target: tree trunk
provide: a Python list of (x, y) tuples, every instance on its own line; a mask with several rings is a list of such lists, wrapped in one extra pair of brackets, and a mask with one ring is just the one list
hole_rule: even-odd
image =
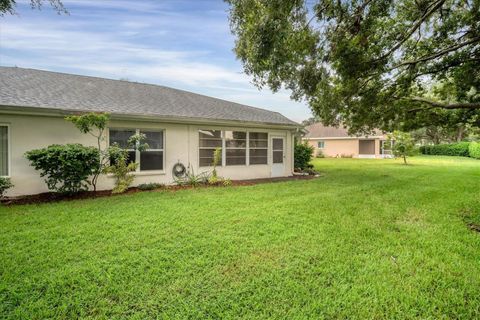
[(461, 142), (463, 139), (465, 129), (464, 126), (459, 126), (461, 127), (458, 127), (457, 131), (457, 135), (456, 140), (457, 142)]
[(406, 155), (403, 155), (404, 165), (407, 165)]

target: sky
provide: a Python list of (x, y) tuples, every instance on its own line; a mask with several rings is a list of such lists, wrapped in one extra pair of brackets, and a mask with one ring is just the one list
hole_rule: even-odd
[(31, 10), (28, 0), (17, 0), (17, 14), (0, 17), (0, 65), (30, 68), (157, 84), (185, 90), (279, 112), (295, 121), (301, 121), (311, 116), (307, 104), (291, 101), (289, 91), (273, 93), (267, 89), (260, 90), (253, 85), (250, 77), (245, 74), (233, 51), (234, 37), (230, 32), (228, 17), (228, 5), (221, 0), (62, 0), (69, 14), (60, 16), (46, 2), (40, 10)]

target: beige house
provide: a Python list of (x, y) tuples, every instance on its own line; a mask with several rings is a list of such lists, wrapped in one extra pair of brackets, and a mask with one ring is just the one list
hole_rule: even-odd
[[(293, 149), (294, 137), (300, 126), (278, 113), (192, 93), (161, 86), (19, 68), (0, 67), (0, 176), (10, 177), (15, 187), (6, 195), (13, 196), (39, 193), (48, 191), (44, 181), (24, 157), (25, 152), (53, 144), (80, 143), (86, 145), (96, 145), (95, 138), (87, 134), (82, 134), (70, 123), (64, 120), (66, 115), (90, 112), (107, 112), (111, 114), (111, 120), (104, 141), (105, 146), (116, 142), (122, 145), (132, 134), (140, 132), (146, 134), (150, 148), (145, 152), (131, 151), (130, 159), (139, 163), (135, 176), (134, 185), (152, 182), (171, 184), (174, 180), (172, 169), (178, 163), (191, 167), (197, 172), (210, 171), (215, 148), (222, 148), (222, 162), (218, 172), (221, 176), (235, 180), (291, 176), (293, 172)], [(99, 179), (98, 190), (112, 189), (114, 180), (112, 176), (104, 175)]]
[(353, 136), (348, 134), (348, 129), (341, 127), (338, 128), (325, 126), (320, 123), (315, 123), (305, 128), (306, 134), (302, 139), (315, 148), (315, 156), (322, 154), (327, 157), (343, 157), (366, 158), (390, 158), (391, 154), (386, 143), (387, 136), (377, 130), (372, 136)]

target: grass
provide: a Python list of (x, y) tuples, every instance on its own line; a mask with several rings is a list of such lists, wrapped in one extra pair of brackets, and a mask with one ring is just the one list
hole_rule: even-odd
[(480, 318), (480, 233), (470, 230), (469, 225), (480, 222), (480, 161), (450, 157), (416, 157), (407, 167), (398, 160), (320, 159), (314, 163), (324, 176), (314, 180), (296, 181), (240, 187), (140, 193), (108, 198), (0, 208), (0, 318), (44, 319), (99, 318), (302, 318), (397, 319)]

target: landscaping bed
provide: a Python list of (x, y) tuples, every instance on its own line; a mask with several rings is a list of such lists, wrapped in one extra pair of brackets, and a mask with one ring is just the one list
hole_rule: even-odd
[[(131, 194), (139, 192), (156, 191), (173, 191), (197, 188), (209, 188), (224, 187), (221, 185), (214, 185), (203, 184), (194, 187), (190, 185), (171, 185), (158, 187), (151, 190), (143, 190), (137, 187), (130, 187), (124, 193), (118, 194), (114, 193), (110, 190), (92, 191), (86, 191), (73, 194), (63, 194), (52, 192), (47, 192), (33, 195), (5, 198), (0, 200), (0, 205), (12, 205), (35, 204), (62, 201), (88, 199), (115, 196), (120, 196), (124, 194)], [(263, 183), (281, 182), (285, 181), (300, 180), (306, 180), (314, 178), (316, 176), (309, 175), (301, 176), (296, 175), (289, 177), (269, 178), (242, 180), (233, 180), (231, 186), (240, 186), (253, 185)]]

